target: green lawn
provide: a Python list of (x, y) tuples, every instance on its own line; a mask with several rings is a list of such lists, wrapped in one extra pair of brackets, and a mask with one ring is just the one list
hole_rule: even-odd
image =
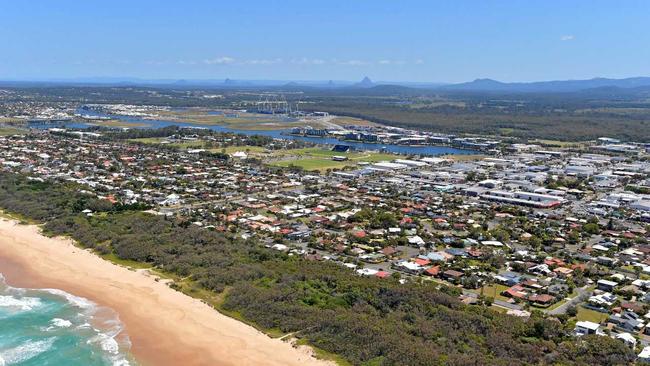
[(355, 153), (345, 153), (332, 151), (331, 149), (316, 147), (308, 148), (294, 149), (286, 151), (287, 154), (298, 155), (316, 156), (327, 157), (338, 156), (336, 155), (349, 156), (357, 154)]
[[(498, 284), (491, 284), (483, 287), (483, 295), (486, 297), (491, 297), (497, 300), (504, 301), (508, 301), (511, 299), (500, 294), (510, 287), (504, 285)], [(469, 290), (481, 295), (481, 288), (474, 290)]]
[(266, 148), (258, 146), (242, 145), (244, 146), (230, 146), (223, 148), (214, 148), (209, 151), (220, 153), (225, 151), (226, 154), (232, 154), (236, 152), (241, 151), (245, 152), (247, 155), (252, 156), (261, 157), (273, 154), (275, 152), (269, 152)]
[[(275, 161), (268, 163), (273, 166), (283, 167), (296, 166), (308, 171), (325, 171), (328, 169), (340, 169), (350, 166), (355, 166), (361, 162), (373, 163), (383, 161), (391, 161), (399, 157), (398, 155), (364, 151), (344, 153), (331, 151), (331, 149), (319, 147), (284, 150), (275, 150), (268, 153), (265, 147), (244, 145), (242, 146), (229, 146), (224, 148), (218, 147), (209, 150), (213, 152), (220, 152), (225, 151), (228, 155), (238, 151), (243, 151), (250, 155), (261, 157), (270, 157), (283, 160)], [(181, 142), (173, 142), (165, 145), (183, 148), (201, 148), (205, 147), (205, 141), (183, 141)], [(163, 138), (139, 138), (130, 140), (130, 141), (148, 144), (160, 144), (167, 139)], [(332, 157), (337, 155), (349, 157), (347, 161), (333, 161)]]
[(19, 134), (25, 134), (26, 132), (25, 130), (17, 129), (19, 128), (7, 127), (0, 127), (0, 136), (14, 135)]
[(361, 162), (367, 162), (369, 163), (383, 161), (389, 161), (395, 159), (394, 155), (375, 153), (371, 153), (369, 154), (361, 154), (347, 155), (349, 160), (345, 161), (333, 161), (331, 157), (325, 156), (320, 157), (311, 155), (309, 155), (303, 158), (290, 159), (273, 162), (269, 165), (284, 167), (297, 166), (309, 171), (323, 171), (329, 169), (340, 169), (349, 166), (355, 166)]
[(505, 314), (507, 313), (508, 309), (498, 306), (493, 304), (493, 305), (490, 306), (490, 310), (491, 309), (500, 313)]
[[(229, 154), (239, 151), (249, 152), (253, 154), (266, 152), (266, 148), (258, 146), (246, 145), (242, 145), (240, 146), (236, 146), (218, 147), (210, 149), (213, 152), (220, 152), (224, 151)], [(206, 145), (206, 141), (200, 140), (193, 141), (189, 141), (173, 142), (165, 143), (165, 145), (173, 146), (183, 148), (204, 148)], [(128, 141), (150, 144), (161, 144), (165, 141), (169, 141), (165, 138), (159, 137), (154, 137), (150, 138), (141, 138), (131, 139)], [(286, 150), (280, 150), (278, 151), (286, 152)]]
[(151, 125), (141, 122), (131, 122), (118, 119), (110, 119), (112, 120), (93, 121), (92, 124), (100, 126), (111, 127), (133, 128), (136, 127), (147, 127)]
[(590, 321), (595, 323), (599, 323), (603, 321), (608, 318), (608, 314), (585, 308), (581, 306), (577, 307), (578, 312), (576, 317), (578, 321)]
[(340, 162), (334, 161), (330, 159), (324, 158), (307, 158), (303, 159), (290, 160), (275, 162), (270, 165), (282, 167), (296, 166), (308, 171), (323, 171), (329, 169), (339, 169), (351, 165), (350, 162)]
[(161, 119), (203, 125), (215, 125), (245, 130), (270, 130), (289, 129), (295, 127), (311, 126), (317, 128), (322, 127), (318, 120), (303, 121), (295, 120), (286, 120), (278, 116), (273, 116), (264, 114), (248, 113), (237, 113), (239, 117), (234, 117), (223, 115), (219, 115), (209, 114), (209, 109), (197, 108), (180, 111), (162, 111), (158, 112)]
[[(274, 153), (274, 157), (281, 157), (286, 159), (273, 162), (269, 165), (284, 167), (292, 165), (297, 166), (309, 171), (323, 171), (329, 169), (339, 169), (348, 166), (355, 166), (361, 162), (365, 162), (370, 163), (384, 161), (391, 161), (399, 157), (398, 155), (384, 153), (368, 152), (364, 151), (343, 153), (331, 151), (330, 149), (317, 147), (315, 148), (306, 148), (289, 150), (285, 150), (281, 152)], [(345, 156), (349, 159), (345, 161), (333, 161), (332, 156)]]
[[(177, 147), (182, 148), (201, 148), (205, 145), (205, 141), (182, 141), (180, 142), (174, 142), (166, 143), (164, 145)], [(136, 139), (132, 139), (128, 141), (138, 142), (148, 144), (163, 144), (164, 141), (168, 141), (164, 138), (140, 138)]]
[(144, 143), (149, 144), (160, 144), (163, 140), (164, 142), (165, 138), (153, 137), (149, 138), (139, 138), (129, 139), (129, 141), (136, 142)]

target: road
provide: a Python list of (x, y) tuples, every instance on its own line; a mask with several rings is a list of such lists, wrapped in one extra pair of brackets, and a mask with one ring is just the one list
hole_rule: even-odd
[(560, 306), (547, 312), (547, 314), (552, 315), (558, 315), (565, 314), (569, 307), (573, 306), (577, 306), (577, 305), (585, 300), (583, 297), (588, 294), (589, 290), (589, 286), (585, 286), (578, 289), (578, 295), (572, 298), (568, 298), (566, 302)]

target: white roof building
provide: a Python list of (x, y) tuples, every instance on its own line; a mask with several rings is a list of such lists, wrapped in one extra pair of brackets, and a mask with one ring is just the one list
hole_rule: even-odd
[(237, 151), (231, 155), (233, 158), (246, 159), (248, 155), (243, 151)]
[(575, 335), (580, 336), (590, 334), (596, 334), (599, 330), (600, 325), (596, 323), (588, 321), (578, 321), (576, 324), (574, 331)]
[(645, 346), (639, 355), (637, 361), (639, 362), (650, 363), (650, 346)]

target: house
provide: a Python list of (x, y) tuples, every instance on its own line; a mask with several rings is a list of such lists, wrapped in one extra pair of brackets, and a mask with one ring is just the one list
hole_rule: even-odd
[(540, 305), (547, 306), (551, 304), (555, 301), (555, 297), (552, 296), (548, 294), (535, 294), (530, 296), (529, 296), (528, 300), (532, 302)]
[(424, 274), (429, 276), (433, 276), (434, 277), (439, 275), (440, 270), (440, 266), (432, 266), (424, 271)]
[(410, 245), (419, 247), (425, 245), (425, 241), (419, 236), (415, 235), (407, 238), (408, 242)]
[(445, 262), (451, 259), (453, 259), (453, 256), (444, 252), (440, 251), (436, 252), (431, 252), (427, 254), (427, 258), (429, 259), (433, 262)]
[(608, 321), (616, 326), (617, 328), (632, 332), (639, 332), (643, 328), (644, 324), (640, 316), (633, 312), (629, 311), (624, 311), (620, 314), (616, 314), (609, 317)]
[(588, 321), (578, 321), (574, 329), (574, 334), (577, 336), (581, 336), (591, 334), (596, 334), (599, 330), (600, 325), (596, 323)]
[(444, 272), (443, 271), (442, 278), (444, 279), (453, 283), (454, 283), (460, 279), (463, 275), (463, 273), (455, 270), (448, 270)]
[(513, 298), (522, 299), (524, 299), (527, 295), (527, 293), (522, 285), (515, 285), (511, 287), (502, 292), (502, 295)]
[(616, 296), (610, 293), (605, 293), (601, 294), (592, 296), (588, 299), (589, 304), (590, 304), (596, 307), (602, 308), (606, 308), (610, 307), (616, 302), (617, 298)]
[(509, 286), (512, 286), (517, 284), (521, 282), (522, 278), (519, 274), (512, 272), (505, 272), (495, 276), (493, 277), (498, 281)]
[(645, 363), (649, 363), (650, 365), (650, 346), (645, 346), (639, 355), (638, 354), (637, 362)]
[(375, 275), (376, 277), (381, 278), (386, 278), (390, 276), (390, 273), (385, 271), (381, 271), (380, 269)]
[(633, 348), (636, 346), (636, 339), (632, 334), (625, 332), (617, 334), (613, 337), (616, 339), (622, 340), (624, 343)]
[(619, 284), (618, 283), (613, 281), (605, 280), (602, 279), (597, 281), (597, 288), (600, 290), (608, 292), (613, 292), (615, 287)]
[(405, 261), (401, 261), (396, 263), (395, 264), (394, 262), (393, 267), (399, 270), (412, 274), (419, 274), (423, 271), (423, 267), (413, 262)]
[(380, 252), (388, 258), (393, 258), (397, 256), (402, 252), (396, 248), (392, 246), (388, 246), (380, 250)]
[(557, 267), (552, 271), (558, 275), (558, 277), (565, 278), (572, 276), (573, 270), (565, 267)]

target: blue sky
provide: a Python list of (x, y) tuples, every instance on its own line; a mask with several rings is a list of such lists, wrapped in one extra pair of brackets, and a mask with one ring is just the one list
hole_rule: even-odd
[(366, 75), (375, 80), (401, 81), (456, 82), (485, 77), (506, 81), (520, 81), (606, 77), (650, 76), (650, 1), (558, 1), (372, 0), (232, 1), (68, 0), (0, 0), (0, 79), (33, 79), (95, 77), (183, 78), (190, 79), (357, 80)]

